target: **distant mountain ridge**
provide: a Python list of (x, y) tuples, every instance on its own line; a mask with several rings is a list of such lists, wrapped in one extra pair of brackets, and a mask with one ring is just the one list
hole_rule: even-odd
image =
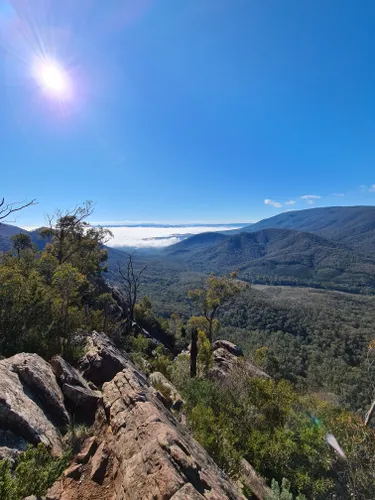
[(330, 240), (342, 243), (363, 252), (374, 252), (375, 248), (375, 206), (360, 206), (346, 207), (338, 206), (336, 207), (324, 207), (290, 211), (276, 215), (240, 229), (227, 231), (226, 234), (237, 234), (241, 232), (256, 232), (260, 230), (273, 228), (290, 229), (309, 232), (318, 234)]
[(7, 251), (11, 250), (12, 246), (11, 236), (22, 233), (27, 233), (29, 232), (25, 230), (16, 226), (8, 224), (0, 224), (0, 251)]
[[(265, 283), (316, 286), (321, 286), (342, 290), (373, 293), (375, 286), (375, 258), (372, 254), (375, 247), (375, 207), (326, 207), (283, 213), (238, 230), (220, 232), (207, 232), (194, 235), (162, 250), (156, 255), (146, 255), (138, 254), (138, 258), (151, 269), (156, 280), (165, 275), (172, 277), (181, 272), (215, 273), (220, 274), (238, 269), (240, 277), (253, 283)], [(2, 224), (0, 228), (0, 251), (6, 251), (12, 248), (10, 237), (18, 232), (28, 233), (37, 247), (41, 250), (47, 242), (39, 236), (39, 229), (29, 232), (13, 226)], [(127, 256), (122, 250), (107, 247), (109, 258), (109, 279), (116, 281), (117, 262), (126, 263)]]
[(287, 229), (273, 228), (252, 232), (242, 232), (238, 234), (222, 234), (220, 238), (214, 233), (206, 233), (192, 237), (169, 247), (164, 259), (176, 263), (191, 271), (223, 273), (238, 269), (240, 278), (252, 281), (266, 277), (275, 277), (281, 282), (305, 284), (321, 283), (343, 288), (350, 286), (363, 288), (375, 286), (375, 258), (364, 255), (348, 246), (311, 233)]

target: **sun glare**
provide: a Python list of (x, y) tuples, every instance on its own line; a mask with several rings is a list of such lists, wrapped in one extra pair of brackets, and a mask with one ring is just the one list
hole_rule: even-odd
[(70, 94), (70, 83), (67, 72), (54, 61), (40, 61), (37, 67), (36, 76), (42, 89), (53, 97), (60, 99), (68, 98)]

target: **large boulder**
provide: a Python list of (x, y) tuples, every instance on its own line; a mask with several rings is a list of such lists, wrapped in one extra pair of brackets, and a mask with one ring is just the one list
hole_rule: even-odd
[(241, 348), (235, 344), (229, 341), (225, 340), (218, 340), (213, 343), (212, 348), (213, 351), (218, 350), (216, 349), (222, 348), (229, 352), (231, 354), (237, 357), (243, 356), (243, 353)]
[[(10, 431), (20, 439), (32, 444), (43, 443), (54, 455), (59, 456), (63, 453), (61, 434), (56, 426), (64, 431), (69, 421), (69, 416), (64, 406), (62, 393), (56, 381), (52, 370), (46, 361), (34, 354), (19, 354), (10, 358), (0, 361), (0, 428), (6, 431)], [(19, 446), (14, 444), (14, 449), (18, 450)]]
[(269, 375), (251, 363), (239, 353), (241, 353), (240, 348), (230, 342), (221, 340), (222, 341), (216, 341), (213, 345), (213, 365), (209, 372), (209, 376), (213, 379), (221, 382), (225, 381), (234, 370), (239, 368), (243, 371), (244, 375), (252, 377), (270, 378)]
[(102, 500), (141, 500), (188, 499), (235, 500), (244, 498), (204, 450), (192, 437), (184, 426), (180, 425), (171, 413), (160, 401), (144, 375), (136, 369), (131, 362), (127, 361), (121, 372), (117, 373), (113, 380), (103, 384), (103, 394), (104, 412), (98, 411), (95, 426), (97, 433), (97, 440), (100, 444), (94, 456), (85, 463), (81, 461), (83, 470), (78, 481), (63, 475), (47, 494), (47, 500), (87, 500), (98, 497)]
[(115, 375), (127, 366), (129, 362), (129, 358), (125, 352), (119, 350), (109, 338), (104, 333), (100, 333), (93, 331), (91, 335), (87, 337), (85, 350), (85, 354), (79, 363), (79, 367), (85, 379), (91, 381), (98, 386), (113, 379)]
[(3, 363), (9, 366), (18, 376), (23, 385), (31, 392), (34, 398), (38, 400), (54, 424), (63, 431), (66, 430), (70, 420), (68, 413), (64, 405), (64, 398), (50, 365), (38, 355), (32, 354), (20, 353), (4, 360)]
[(173, 384), (160, 372), (154, 372), (150, 374), (149, 380), (152, 386), (157, 390), (163, 395), (167, 402), (167, 406), (169, 406), (176, 410), (180, 410), (184, 402), (181, 396)]
[(94, 415), (99, 401), (101, 400), (101, 391), (93, 390), (88, 383), (77, 370), (68, 363), (60, 356), (55, 356), (50, 362), (58, 382), (67, 401), (67, 404), (74, 410), (85, 416), (85, 420), (90, 421)]

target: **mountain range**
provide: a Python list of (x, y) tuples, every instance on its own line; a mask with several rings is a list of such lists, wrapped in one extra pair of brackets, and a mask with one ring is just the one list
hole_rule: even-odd
[[(250, 282), (297, 285), (321, 286), (341, 290), (368, 292), (375, 286), (375, 256), (371, 255), (375, 244), (375, 207), (370, 206), (328, 207), (286, 212), (240, 229), (222, 232), (211, 232), (195, 235), (168, 247), (157, 256), (145, 256), (141, 257), (153, 271), (153, 280), (170, 269), (174, 272), (225, 273), (238, 269), (239, 277)], [(5, 251), (11, 249), (11, 235), (25, 230), (13, 226), (2, 224), (0, 228), (0, 250)], [(108, 248), (110, 273), (111, 279), (116, 275), (117, 261), (124, 261), (126, 254), (120, 250)], [(37, 229), (29, 233), (34, 243), (41, 249), (45, 243), (40, 237)]]
[(239, 230), (231, 230), (226, 233), (237, 234), (240, 232), (256, 232), (260, 230), (273, 228), (286, 229), (290, 229), (314, 233), (333, 241), (339, 242), (346, 245), (364, 252), (373, 252), (375, 248), (375, 206), (364, 206), (342, 207), (338, 206), (336, 207), (327, 207), (302, 210), (289, 211), (244, 227)]
[(169, 248), (168, 253), (164, 258), (172, 262), (178, 262), (186, 269), (202, 272), (229, 272), (237, 269), (240, 277), (249, 281), (263, 282), (266, 277), (275, 279), (284, 284), (329, 284), (340, 289), (350, 286), (354, 289), (375, 286), (375, 259), (348, 246), (312, 233), (287, 229), (261, 229), (255, 232), (243, 232), (232, 235), (209, 233), (194, 236)]

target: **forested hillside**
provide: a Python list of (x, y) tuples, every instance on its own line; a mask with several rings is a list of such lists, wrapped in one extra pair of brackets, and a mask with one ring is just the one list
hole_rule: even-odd
[(341, 244), (311, 233), (286, 229), (267, 229), (249, 233), (244, 232), (226, 237), (210, 233), (194, 236), (169, 248), (164, 258), (166, 262), (179, 263), (182, 269), (207, 273), (211, 272), (222, 273), (237, 269), (241, 278), (251, 282), (267, 283), (273, 280), (280, 284), (322, 286), (350, 291), (370, 292), (375, 284), (375, 259)]
[(232, 230), (227, 232), (233, 234), (240, 232), (256, 232), (263, 229), (277, 228), (290, 229), (315, 233), (333, 241), (335, 241), (345, 244), (363, 252), (373, 252), (375, 245), (375, 207), (371, 206), (365, 206), (343, 207), (325, 207), (294, 211), (289, 211), (263, 220), (239, 230)]

